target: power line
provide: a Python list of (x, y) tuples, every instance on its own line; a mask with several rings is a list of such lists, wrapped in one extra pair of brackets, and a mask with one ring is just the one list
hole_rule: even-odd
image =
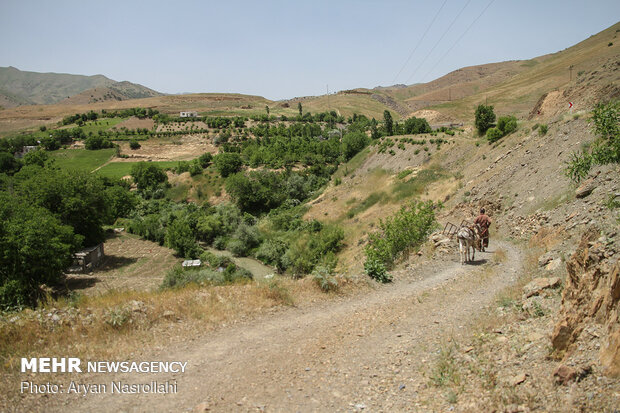
[(411, 53), (408, 58), (399, 71), (392, 82), (394, 85), (396, 81), (396, 80), (403, 70), (407, 65), (412, 57), (415, 53), (431, 27), (435, 21), (441, 11), (445, 5), (447, 1), (448, 0), (444, 0), (444, 1), (440, 8), (437, 12), (430, 24), (428, 26), (426, 30)]
[(422, 79), (426, 79), (427, 77), (435, 68), (451, 51), (467, 33), (470, 29), (477, 21), (486, 11), (491, 5), (495, 0), (491, 0), (478, 16), (477, 18), (472, 21), (472, 22), (467, 28), (455, 42), (446, 52), (435, 64), (426, 74)]
[(417, 67), (413, 74), (409, 77), (405, 83), (408, 83), (414, 76), (422, 65), (424, 64), (430, 55), (445, 36), (447, 33), (451, 28), (455, 22), (460, 16), (465, 9), (469, 4), (472, 0), (468, 0), (464, 7), (463, 7), (453, 20), (448, 27), (444, 32), (440, 38), (426, 56), (420, 63)]

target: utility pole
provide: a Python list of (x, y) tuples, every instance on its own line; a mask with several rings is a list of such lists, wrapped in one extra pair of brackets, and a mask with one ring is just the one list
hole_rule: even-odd
[(449, 99), (447, 100), (451, 101), (451, 86), (449, 89)]
[(569, 68), (569, 81), (572, 81), (572, 75), (573, 65), (570, 65)]
[(326, 85), (327, 93), (328, 107), (328, 111), (330, 111), (331, 110), (329, 94), (329, 89), (328, 84)]

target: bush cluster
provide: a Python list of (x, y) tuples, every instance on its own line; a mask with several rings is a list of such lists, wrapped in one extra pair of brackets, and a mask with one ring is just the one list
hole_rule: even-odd
[(620, 163), (620, 100), (615, 100), (605, 103), (600, 103), (593, 109), (591, 121), (593, 131), (597, 138), (592, 145), (580, 152), (575, 152), (571, 154), (571, 158), (567, 163), (565, 169), (565, 174), (574, 182), (579, 182), (587, 176), (592, 166), (613, 163)]
[(388, 282), (390, 278), (387, 272), (392, 266), (397, 258), (425, 240), (435, 224), (435, 209), (440, 205), (429, 202), (422, 202), (414, 201), (408, 205), (403, 207), (394, 215), (380, 222), (378, 231), (369, 235), (369, 242), (365, 249), (366, 261), (364, 266), (368, 275), (381, 282)]
[(492, 127), (488, 129), (486, 133), (486, 137), (489, 143), (493, 143), (497, 141), (503, 137), (513, 132), (517, 129), (517, 120), (515, 116), (510, 115), (508, 116), (504, 116), (499, 118), (496, 127)]

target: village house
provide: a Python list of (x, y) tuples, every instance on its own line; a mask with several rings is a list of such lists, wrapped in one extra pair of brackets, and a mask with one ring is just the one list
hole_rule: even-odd
[(193, 117), (198, 117), (198, 112), (194, 111), (181, 111), (180, 113), (180, 117), (182, 118)]
[(105, 244), (101, 243), (97, 245), (92, 247), (86, 248), (73, 254), (73, 265), (69, 268), (69, 272), (79, 272), (84, 273), (92, 271), (92, 269), (98, 266), (102, 261), (104, 257), (104, 245)]

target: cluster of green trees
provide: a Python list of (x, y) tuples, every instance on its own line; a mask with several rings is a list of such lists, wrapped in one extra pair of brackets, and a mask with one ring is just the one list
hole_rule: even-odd
[(41, 137), (31, 134), (27, 134), (8, 137), (0, 139), (0, 152), (6, 152), (11, 154), (15, 154), (22, 151), (24, 146), (36, 146), (40, 144), (45, 150), (55, 150), (77, 139), (83, 139), (87, 136), (82, 129), (78, 127), (68, 129), (63, 129), (49, 130), (46, 136)]
[(333, 126), (335, 123), (345, 124), (345, 118), (333, 110), (331, 111), (320, 112), (315, 114), (308, 112), (304, 113), (300, 109), (299, 115), (290, 117), (285, 115), (277, 116), (266, 114), (253, 115), (249, 118), (256, 122), (270, 122), (287, 121), (305, 123), (309, 123), (320, 122), (329, 124)]
[(63, 118), (62, 123), (64, 125), (69, 125), (75, 123), (79, 121), (83, 122), (96, 120), (98, 118), (98, 114), (92, 110), (86, 113), (71, 115), (69, 115)]
[[(315, 119), (325, 122), (326, 116), (301, 115), (312, 119), (313, 123), (263, 126), (264, 135), (254, 140), (239, 140), (223, 145), (219, 154), (213, 157), (207, 153), (193, 161), (178, 163), (177, 172), (199, 173), (212, 164), (226, 178), (225, 187), (233, 202), (216, 206), (175, 203), (164, 197), (169, 186), (166, 173), (154, 163), (138, 163), (130, 171), (138, 191), (130, 191), (126, 181), (116, 182), (93, 175), (59, 170), (48, 160), (45, 150), (30, 152), (20, 161), (11, 153), (32, 140), (24, 137), (0, 141), (0, 163), (0, 307), (10, 308), (36, 304), (40, 284), (60, 282), (75, 250), (103, 241), (105, 237), (104, 226), (121, 219), (129, 231), (174, 249), (180, 257), (194, 258), (205, 254), (199, 243), (227, 249), (240, 256), (250, 255), (295, 276), (310, 273), (318, 264), (323, 271), (335, 268), (335, 255), (342, 246), (344, 234), (341, 228), (316, 221), (303, 221), (304, 202), (316, 195), (327, 182), (339, 163), (351, 158), (370, 142), (366, 132), (377, 123), (357, 115), (344, 132), (319, 125)], [(50, 132), (61, 143), (77, 138), (85, 139), (88, 149), (96, 149), (111, 144), (106, 131), (85, 137), (81, 128)], [(284, 170), (243, 171), (244, 165), (278, 168), (285, 166)], [(244, 127), (245, 119), (232, 119), (228, 126)], [(293, 163), (309, 166), (302, 171), (292, 171)]]
[(515, 116), (510, 115), (508, 116), (504, 116), (499, 118), (495, 127), (489, 128), (486, 132), (486, 136), (489, 143), (493, 143), (497, 141), (503, 137), (513, 132), (517, 129), (517, 120)]
[[(315, 166), (319, 169), (325, 169), (327, 174), (331, 174), (339, 162), (348, 160), (371, 142), (364, 129), (358, 130), (352, 127), (341, 137), (342, 131), (323, 129), (317, 124), (295, 124), (288, 126), (280, 124), (274, 126), (262, 125), (251, 128), (252, 132), (256, 135), (257, 139), (243, 139), (225, 143), (221, 149), (226, 155), (221, 160), (216, 160), (216, 166), (224, 177), (240, 169), (242, 164), (246, 164), (253, 168), (264, 166), (275, 169), (301, 164), (307, 166)], [(236, 151), (240, 155), (233, 155)], [(224, 168), (219, 163), (224, 163)]]
[(128, 230), (145, 238), (173, 248), (181, 256), (189, 258), (204, 257), (204, 251), (199, 247), (198, 242), (212, 246), (218, 249), (227, 249), (237, 256), (253, 256), (267, 264), (275, 266), (279, 271), (287, 271), (296, 276), (310, 273), (314, 267), (320, 263), (333, 267), (336, 261), (335, 254), (342, 246), (344, 232), (336, 226), (325, 225), (317, 221), (304, 221), (302, 217), (304, 210), (292, 198), (267, 214), (259, 217), (243, 211), (235, 204), (221, 204), (216, 206), (204, 205), (199, 207), (194, 204), (179, 204), (163, 200), (142, 200), (126, 223)]
[(384, 110), (384, 118), (383, 129), (381, 135), (384, 136), (389, 136), (411, 134), (431, 133), (432, 130), (426, 119), (413, 117), (406, 119), (403, 123), (395, 122), (389, 110)]
[(63, 171), (46, 162), (43, 150), (25, 155), (22, 166), (18, 171), (0, 174), (0, 309), (18, 308), (35, 304), (41, 294), (40, 285), (59, 282), (65, 269), (71, 264), (72, 253), (84, 246), (94, 245), (104, 240), (103, 225), (112, 222), (125, 213), (134, 202), (134, 196), (122, 182), (115, 182), (89, 174)]
[(294, 172), (290, 171), (278, 172), (263, 170), (244, 173), (237, 173), (228, 177), (225, 184), (226, 190), (241, 211), (256, 214), (260, 214), (279, 207), (285, 203), (292, 201), (296, 203), (303, 202), (319, 189), (327, 183), (327, 179), (308, 172)]
[(475, 125), (480, 135), (486, 137), (489, 143), (493, 143), (505, 136), (513, 132), (517, 129), (517, 120), (515, 116), (510, 115), (500, 117), (495, 125), (496, 117), (493, 106), (480, 104), (476, 109), (475, 114)]
[(118, 117), (127, 118), (133, 116), (137, 117), (141, 119), (148, 118), (152, 118), (160, 112), (156, 109), (135, 107), (137, 108), (130, 108), (121, 110), (109, 111), (103, 109), (100, 114), (91, 110), (88, 112), (65, 116), (62, 121), (62, 125), (68, 125), (76, 123), (83, 123), (89, 121), (93, 121), (99, 118), (113, 118)]
[(174, 170), (175, 174), (180, 174), (186, 172), (190, 172), (191, 176), (200, 175), (206, 167), (207, 168), (212, 162), (213, 158), (212, 154), (207, 152), (195, 159), (191, 161), (179, 161), (177, 166)]
[(157, 109), (136, 107), (134, 108), (129, 108), (127, 109), (110, 111), (103, 109), (101, 113), (101, 117), (110, 118), (115, 118), (117, 117), (126, 118), (134, 116), (140, 119), (149, 118), (153, 118), (160, 113)]

